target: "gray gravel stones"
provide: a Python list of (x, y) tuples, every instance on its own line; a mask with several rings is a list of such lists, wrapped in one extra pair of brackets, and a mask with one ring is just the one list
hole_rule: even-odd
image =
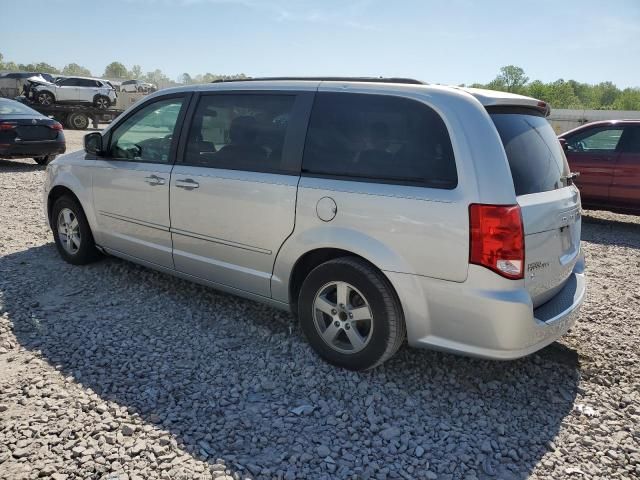
[(316, 451), (317, 453), (320, 458), (324, 458), (330, 455), (331, 451), (330, 450), (327, 446), (323, 445), (321, 445), (317, 447)]
[[(511, 362), (491, 362), (403, 348), (396, 357), (371, 373), (340, 371), (320, 361), (305, 343), (292, 316), (109, 257), (88, 267), (75, 267), (60, 261), (41, 217), (42, 169), (29, 161), (0, 161), (0, 466), (0, 479), (264, 479), (525, 479), (631, 479), (640, 477), (640, 313), (640, 218), (600, 212), (585, 212), (583, 232), (590, 286), (579, 323), (559, 342), (527, 358)], [(79, 132), (69, 131), (66, 137), (79, 143)]]

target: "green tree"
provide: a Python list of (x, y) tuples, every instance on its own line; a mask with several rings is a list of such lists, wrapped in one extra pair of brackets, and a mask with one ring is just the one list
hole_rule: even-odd
[(487, 84), (485, 87), (491, 90), (506, 91), (508, 91), (506, 85), (502, 79), (498, 78), (496, 78)]
[(613, 104), (613, 108), (617, 110), (640, 110), (640, 88), (626, 88), (619, 94)]
[(66, 65), (62, 70), (62, 75), (75, 76), (85, 76), (89, 77), (92, 76), (90, 70), (76, 63), (71, 63)]
[(108, 65), (105, 69), (104, 75), (103, 76), (107, 78), (122, 79), (128, 77), (128, 72), (126, 68), (122, 63), (114, 61)]
[(152, 83), (158, 86), (158, 88), (165, 88), (169, 86), (175, 85), (175, 82), (173, 82), (159, 69), (157, 69), (152, 72), (148, 72), (144, 75), (143, 80), (147, 82)]
[(179, 78), (179, 83), (186, 84), (192, 84), (193, 82), (193, 80), (189, 74), (185, 72)]
[(47, 73), (56, 74), (60, 73), (57, 68), (48, 64), (44, 62), (40, 62), (36, 64), (31, 63), (29, 64), (17, 64), (17, 70), (20, 70), (30, 72)]
[(60, 70), (55, 67), (44, 62), (40, 62), (36, 64), (35, 65), (35, 71), (43, 73), (58, 74), (60, 73)]
[(604, 109), (611, 108), (620, 93), (620, 91), (612, 82), (608, 81), (609, 82), (602, 82), (594, 86), (594, 94), (595, 98), (596, 108)]
[(581, 108), (581, 104), (579, 99), (575, 94), (571, 85), (562, 79), (559, 80), (547, 85), (548, 90), (547, 97), (542, 99), (550, 104), (552, 108)]
[(512, 65), (501, 67), (500, 73), (494, 81), (498, 81), (503, 84), (507, 91), (516, 93), (521, 92), (529, 79), (522, 68)]
[(526, 94), (537, 99), (543, 100), (549, 96), (549, 92), (548, 88), (546, 84), (539, 80), (535, 80), (527, 86)]
[(130, 77), (133, 79), (141, 79), (143, 75), (142, 69), (141, 66), (136, 64), (135, 66), (134, 64), (130, 72)]

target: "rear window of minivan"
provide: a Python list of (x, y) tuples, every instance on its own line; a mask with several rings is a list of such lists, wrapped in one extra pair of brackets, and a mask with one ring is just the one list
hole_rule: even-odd
[(500, 107), (500, 108), (487, 108), (500, 136), (507, 156), (513, 179), (516, 196), (555, 190), (567, 186), (566, 179), (569, 172), (569, 168), (561, 146), (551, 126), (543, 114), (531, 109)]

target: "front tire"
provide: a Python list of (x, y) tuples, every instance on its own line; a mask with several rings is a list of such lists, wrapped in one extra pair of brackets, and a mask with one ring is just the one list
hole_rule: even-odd
[(67, 262), (76, 265), (84, 265), (92, 262), (99, 258), (99, 253), (96, 247), (89, 224), (82, 208), (76, 199), (66, 195), (57, 199), (53, 205), (51, 217), (51, 225), (56, 246), (62, 258)]
[(49, 92), (41, 92), (37, 95), (36, 99), (39, 104), (45, 106), (49, 106), (54, 104), (55, 103), (55, 99), (53, 95)]
[(380, 271), (365, 261), (354, 257), (342, 257), (324, 263), (312, 270), (303, 282), (298, 301), (298, 314), (302, 330), (314, 350), (329, 363), (351, 370), (364, 370), (376, 367), (392, 356), (398, 349), (406, 336), (406, 332), (402, 309), (392, 286)]

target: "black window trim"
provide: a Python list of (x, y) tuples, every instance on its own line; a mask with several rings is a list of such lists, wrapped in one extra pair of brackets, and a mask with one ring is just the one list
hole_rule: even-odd
[[(343, 92), (331, 90), (323, 90), (316, 93), (334, 93), (350, 95), (371, 95), (381, 97), (399, 98), (408, 100), (430, 109), (439, 117), (445, 128), (451, 146), (452, 158), (456, 172), (456, 180), (454, 185), (445, 187), (441, 186), (435, 186), (428, 181), (407, 179), (374, 177), (367, 176), (345, 175), (311, 171), (305, 169), (303, 164), (301, 170), (301, 177), (315, 178), (377, 184), (409, 186), (413, 187), (428, 188), (451, 191), (456, 189), (460, 183), (458, 168), (456, 157), (450, 132), (443, 117), (436, 109), (425, 103), (417, 99), (400, 95), (396, 95), (379, 93)], [(310, 113), (307, 129), (310, 126), (311, 112)], [(305, 146), (307, 136), (305, 134)], [(314, 105), (315, 99), (318, 96), (314, 96)], [(302, 160), (304, 160), (303, 154)]]
[(633, 135), (632, 130), (636, 130), (639, 132), (635, 135), (640, 135), (640, 124), (623, 124), (623, 132), (619, 140), (616, 150), (617, 153), (624, 154), (638, 155), (639, 152), (632, 152), (626, 151), (627, 146), (630, 141), (629, 138)]
[[(299, 176), (302, 165), (302, 159), (307, 129), (314, 97), (316, 91), (279, 89), (272, 89), (258, 90), (239, 89), (219, 91), (210, 91), (196, 92), (191, 102), (177, 150), (176, 161), (177, 165), (189, 166), (213, 170), (227, 170)], [(201, 98), (210, 96), (229, 95), (263, 95), (294, 96), (295, 100), (287, 128), (282, 154), (281, 169), (268, 168), (254, 169), (209, 166), (191, 163), (186, 161), (186, 152), (188, 133), (194, 120), (196, 110)]]
[[(193, 96), (192, 92), (179, 92), (160, 96), (154, 96), (138, 106), (134, 109), (118, 118), (116, 124), (103, 135), (103, 145), (107, 146), (104, 156), (93, 157), (98, 160), (105, 160), (119, 162), (136, 163), (152, 165), (174, 165), (175, 163), (178, 144), (184, 130), (184, 121), (188, 110), (191, 106)], [(168, 162), (154, 162), (138, 161), (131, 159), (123, 159), (110, 157), (111, 147), (112, 133), (122, 126), (125, 122), (139, 111), (156, 102), (167, 100), (175, 98), (183, 98), (184, 100), (177, 119), (169, 155)]]

